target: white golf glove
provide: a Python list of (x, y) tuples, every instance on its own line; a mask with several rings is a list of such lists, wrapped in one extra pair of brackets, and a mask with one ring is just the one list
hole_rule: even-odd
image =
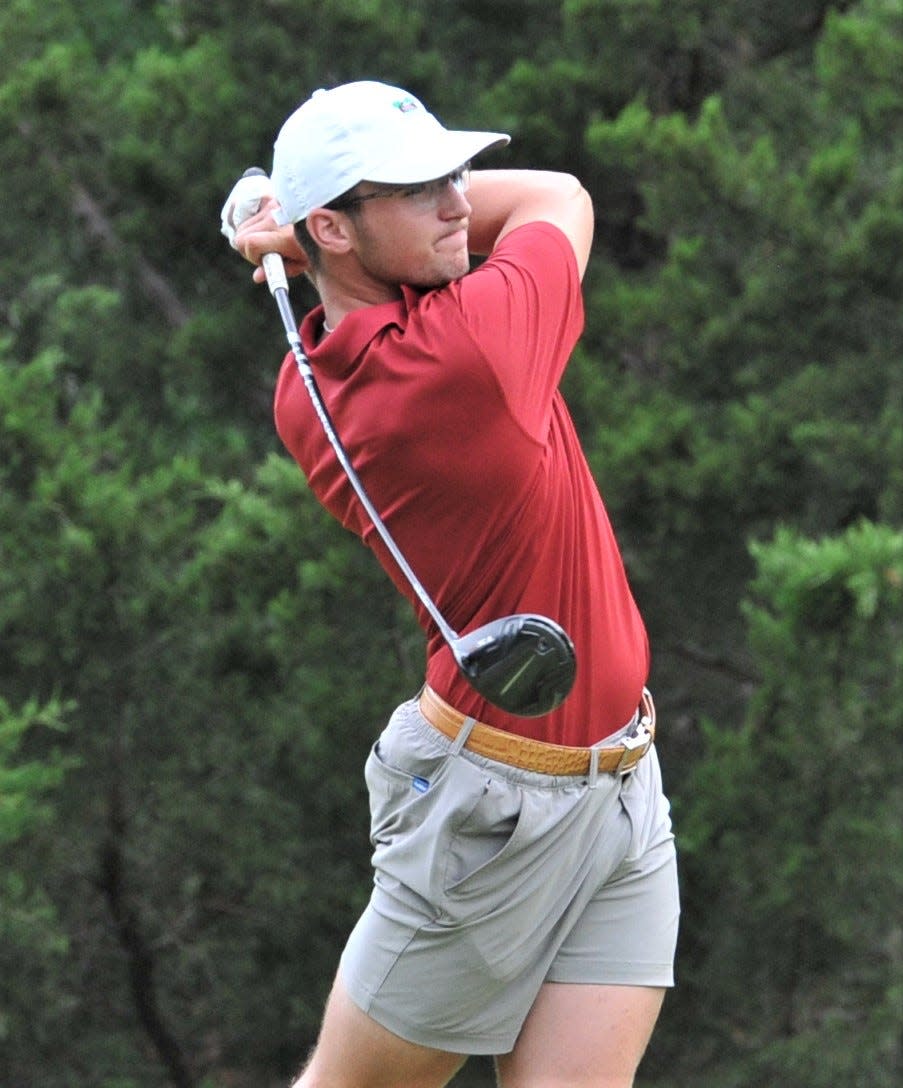
[(263, 199), (272, 193), (270, 179), (262, 172), (245, 175), (238, 180), (224, 203), (221, 214), (221, 232), (228, 240), (231, 246), (235, 248), (235, 233), (243, 221), (257, 212)]
[[(235, 185), (224, 203), (221, 213), (221, 231), (226, 237), (233, 248), (237, 248), (235, 244), (235, 235), (237, 230), (246, 219), (257, 212), (263, 199), (272, 193), (270, 180), (263, 170), (255, 167), (244, 174)], [(261, 262), (270, 292), (275, 296), (277, 289), (289, 290), (283, 258), (276, 252), (263, 254)]]

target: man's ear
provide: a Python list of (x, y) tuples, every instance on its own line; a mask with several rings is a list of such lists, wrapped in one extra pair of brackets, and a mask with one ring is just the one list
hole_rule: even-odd
[(334, 254), (345, 254), (352, 248), (351, 225), (348, 215), (325, 208), (316, 208), (311, 211), (306, 218), (307, 231), (322, 251)]

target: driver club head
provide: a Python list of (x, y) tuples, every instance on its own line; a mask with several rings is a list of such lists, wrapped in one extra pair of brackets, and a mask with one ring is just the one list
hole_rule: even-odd
[(492, 704), (514, 715), (534, 717), (548, 713), (558, 707), (571, 690), (576, 672), (576, 657), (571, 639), (562, 627), (547, 617), (534, 614), (515, 614), (491, 622), (449, 643), (456, 661), (462, 673), (474, 689)]

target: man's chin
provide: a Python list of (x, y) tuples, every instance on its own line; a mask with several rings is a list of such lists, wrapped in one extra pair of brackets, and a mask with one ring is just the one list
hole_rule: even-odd
[(416, 283), (410, 285), (427, 289), (433, 289), (442, 287), (461, 278), (470, 271), (470, 263), (468, 255), (465, 251), (459, 259), (452, 261), (445, 262), (443, 269), (437, 269), (431, 274), (424, 274), (423, 278)]

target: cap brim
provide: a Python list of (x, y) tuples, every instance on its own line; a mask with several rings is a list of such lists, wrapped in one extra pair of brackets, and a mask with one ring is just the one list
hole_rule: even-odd
[(418, 142), (400, 149), (396, 147), (388, 149), (384, 162), (371, 168), (363, 180), (387, 184), (407, 184), (428, 181), (448, 174), (475, 158), (478, 154), (497, 147), (503, 147), (510, 143), (510, 136), (502, 133), (439, 130), (434, 139)]

